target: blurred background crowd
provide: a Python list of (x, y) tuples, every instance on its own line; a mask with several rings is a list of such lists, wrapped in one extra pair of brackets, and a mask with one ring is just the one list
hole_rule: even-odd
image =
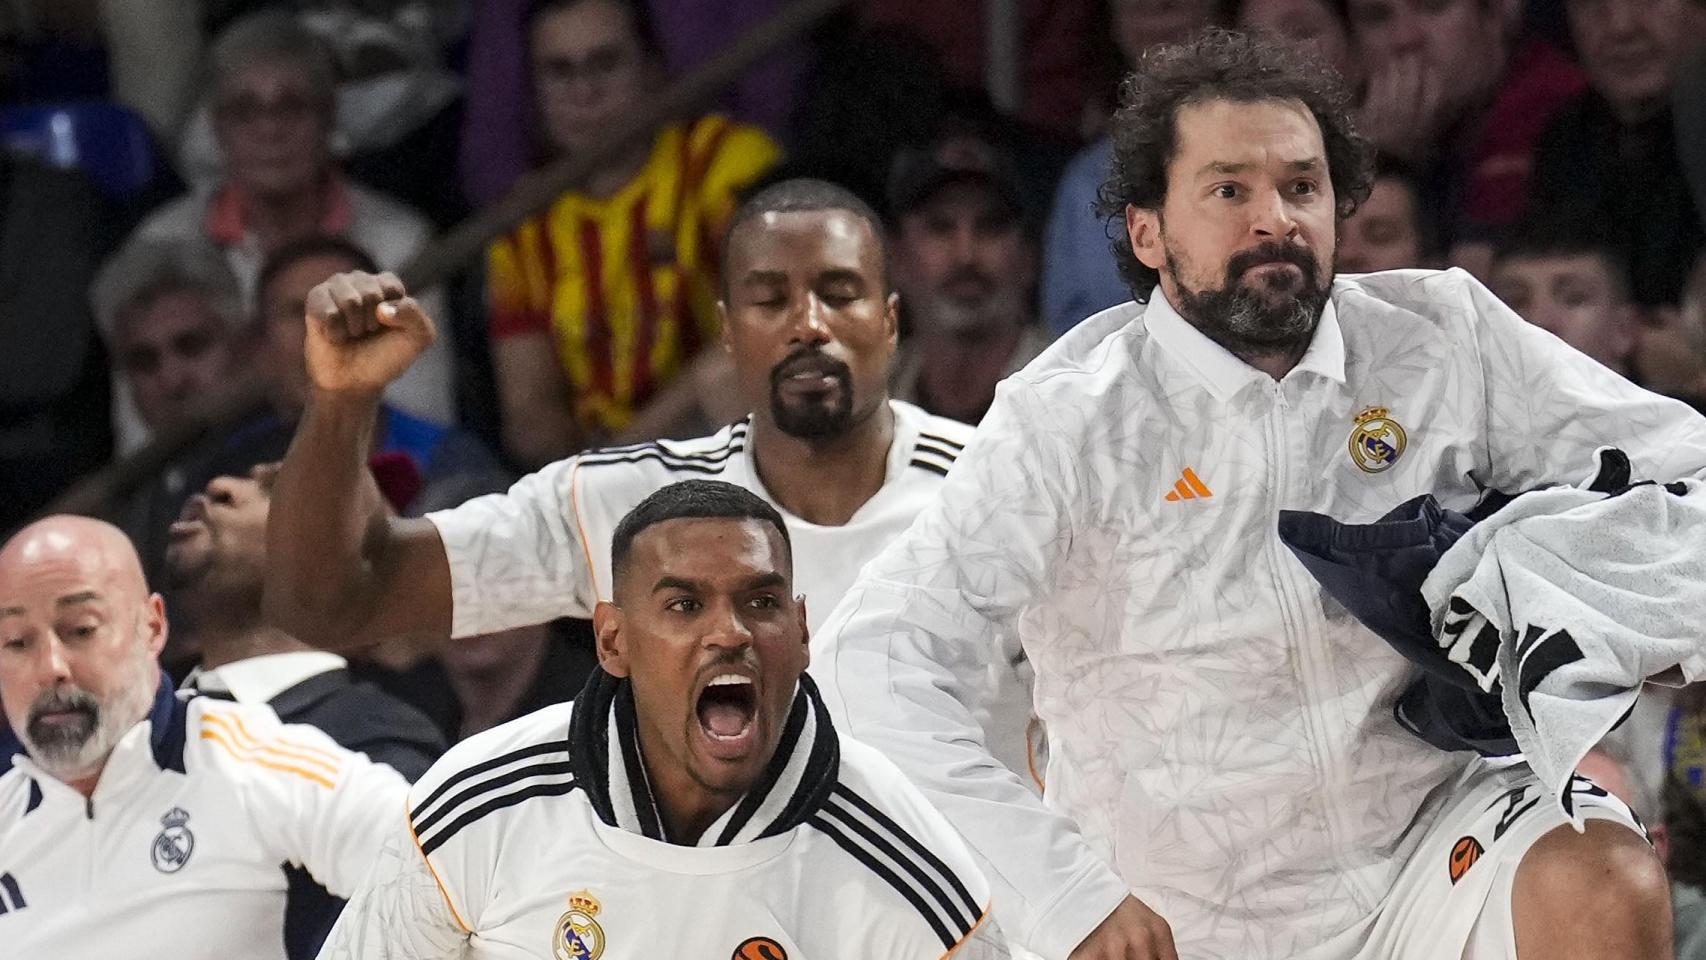
[[(414, 515), (504, 487), (519, 473), (591, 446), (697, 433), (737, 417), (717, 343), (718, 253), (724, 223), (743, 195), (784, 177), (816, 176), (848, 186), (884, 214), (904, 325), (893, 393), (934, 413), (976, 423), (999, 382), (1088, 315), (1131, 298), (1108, 251), (1108, 224), (1092, 210), (1110, 156), (1103, 130), (1123, 76), (1148, 48), (1218, 24), (1309, 47), (1347, 82), (1362, 133), (1379, 148), (1379, 175), (1368, 203), (1340, 229), (1339, 271), (1459, 266), (1478, 276), (1525, 318), (1647, 387), (1706, 407), (1706, 0), (853, 0), (804, 38), (773, 52), (701, 113), (618, 155), (422, 294), (441, 339), (387, 395), (371, 464), (393, 508)], [(305, 295), (337, 271), (399, 269), (551, 160), (584, 154), (685, 75), (788, 4), (768, 0), (0, 0), (0, 532), (12, 529), (121, 456), (171, 447), (91, 508), (123, 526), (141, 548), (152, 582), (170, 585), (176, 631), (166, 661), (178, 674), (240, 657), (219, 642), (258, 623), (267, 491), (308, 393), (301, 348)], [(461, 643), (438, 658), (382, 649), (354, 668), (422, 711), (449, 742), (574, 693), (592, 657), (569, 623)], [(1703, 882), (1701, 715), (1690, 692), (1661, 706), (1602, 761), (1629, 766), (1639, 808), (1689, 850), (1678, 879)], [(167, 564), (171, 524), (196, 493), (228, 510), (230, 555), (215, 575)], [(211, 410), (239, 395), (261, 400), (185, 443)]]

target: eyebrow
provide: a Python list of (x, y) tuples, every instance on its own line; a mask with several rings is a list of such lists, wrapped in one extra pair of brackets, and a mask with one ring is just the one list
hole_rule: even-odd
[(63, 596), (56, 600), (56, 606), (70, 606), (100, 600), (99, 592), (89, 590)]
[(788, 278), (786, 272), (775, 270), (750, 270), (740, 279), (743, 286), (753, 286), (776, 283), (786, 283)]
[[(705, 584), (680, 577), (666, 575), (659, 578), (652, 589), (653, 593), (674, 589), (692, 592), (698, 592), (706, 589)], [(786, 585), (786, 579), (778, 572), (773, 571), (751, 578), (741, 585), (739, 592), (745, 592)]]
[[(1212, 161), (1199, 169), (1198, 176), (1209, 175), (1235, 175), (1256, 168), (1256, 164), (1245, 162)], [(1320, 169), (1323, 165), (1319, 157), (1287, 161), (1284, 166), (1292, 172), (1305, 172)]]

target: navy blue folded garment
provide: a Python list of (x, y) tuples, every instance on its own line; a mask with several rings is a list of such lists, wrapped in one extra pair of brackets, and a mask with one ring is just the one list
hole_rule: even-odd
[(1432, 634), (1430, 611), (1420, 588), (1442, 555), (1479, 520), (1444, 508), (1429, 494), (1402, 503), (1372, 524), (1345, 524), (1323, 515), (1304, 511), (1281, 511), (1279, 535), (1327, 593), (1423, 672), (1400, 696), (1393, 707), (1397, 722), (1426, 742), (1445, 750), (1473, 750), (1485, 756), (1506, 756), (1519, 752), (1505, 716), (1498, 690), (1483, 693), (1471, 672), (1451, 660)]

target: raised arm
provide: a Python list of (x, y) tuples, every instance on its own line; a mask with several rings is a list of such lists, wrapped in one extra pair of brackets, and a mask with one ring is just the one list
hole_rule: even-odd
[(452, 619), (451, 576), (444, 546), (430, 521), (390, 517), (367, 467), (382, 392), (435, 340), (434, 325), (392, 274), (340, 273), (314, 289), (307, 300), (306, 359), (311, 387), (310, 400), (274, 487), (268, 530), (267, 614), (276, 624), (309, 643), (331, 649), (356, 647), (391, 636), (448, 637)]

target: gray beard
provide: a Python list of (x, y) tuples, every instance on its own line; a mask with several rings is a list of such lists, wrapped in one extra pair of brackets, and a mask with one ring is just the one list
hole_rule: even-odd
[(135, 673), (111, 702), (102, 704), (86, 691), (73, 687), (62, 693), (49, 693), (38, 699), (29, 712), (33, 716), (44, 702), (55, 702), (59, 705), (78, 704), (92, 707), (93, 722), (70, 729), (39, 727), (33, 722), (26, 723), (24, 730), (16, 731), (32, 760), (53, 776), (65, 782), (84, 779), (97, 773), (121, 738), (146, 715), (155, 690), (148, 684), (147, 664), (151, 658), (139, 647), (140, 656), (135, 665)]

